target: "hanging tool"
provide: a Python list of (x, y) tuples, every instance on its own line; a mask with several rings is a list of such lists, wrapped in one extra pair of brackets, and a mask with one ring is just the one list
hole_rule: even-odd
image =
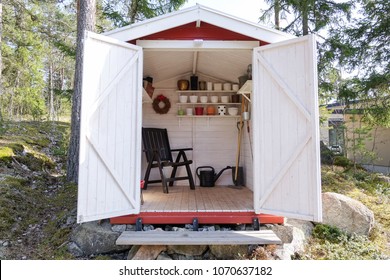
[[(253, 162), (253, 155), (252, 140), (250, 132), (250, 118), (249, 118), (244, 121), (246, 121), (248, 137), (250, 148), (251, 156)], [(245, 111), (249, 113), (250, 109), (250, 103), (248, 102), (246, 102)]]
[(241, 144), (243, 128), (244, 125), (243, 120), (242, 113), (244, 112), (245, 106), (245, 100), (243, 97), (241, 100), (241, 111), (240, 120), (237, 126), (238, 130), (239, 130), (238, 137), (238, 141), (237, 154), (236, 161), (235, 176), (235, 180), (237, 180), (238, 176), (239, 162), (240, 158)]

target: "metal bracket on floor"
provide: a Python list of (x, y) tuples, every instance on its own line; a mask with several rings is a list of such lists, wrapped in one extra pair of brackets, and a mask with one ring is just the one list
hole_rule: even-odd
[(193, 218), (192, 224), (193, 226), (193, 231), (198, 231), (199, 227), (199, 225), (198, 218)]
[(136, 223), (136, 231), (142, 231), (142, 218), (137, 218)]
[(256, 231), (260, 230), (260, 223), (258, 217), (254, 217), (252, 220), (252, 225), (255, 231), (256, 229)]

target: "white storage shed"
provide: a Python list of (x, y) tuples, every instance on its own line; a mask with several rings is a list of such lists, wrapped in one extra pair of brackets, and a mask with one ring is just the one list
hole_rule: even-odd
[[(312, 35), (299, 38), (201, 6), (192, 7), (111, 31), (101, 36), (87, 31), (85, 41), (81, 126), (78, 207), (78, 223), (112, 217), (112, 223), (130, 223), (141, 217), (145, 223), (186, 223), (197, 217), (200, 223), (241, 223), (260, 216), (260, 222), (280, 222), (280, 216), (316, 221), (322, 220), (320, 169), (318, 100), (317, 88), (316, 41)], [(143, 192), (145, 203), (141, 206), (140, 181), (144, 175), (146, 165), (142, 150), (141, 127), (167, 128), (171, 147), (193, 147), (188, 155), (193, 161), (192, 167), (193, 175), (199, 166), (213, 166), (217, 171), (236, 162), (238, 138), (237, 124), (242, 113), (240, 104), (229, 102), (225, 106), (238, 108), (240, 113), (235, 116), (207, 115), (182, 115), (182, 110), (198, 106), (221, 105), (221, 101), (209, 105), (211, 96), (231, 96), (238, 90), (178, 90), (176, 81), (196, 75), (199, 80), (217, 84), (238, 84), (238, 77), (246, 73), (248, 64), (252, 64), (252, 78), (249, 90), (251, 102), (247, 106), (251, 116), (250, 120), (244, 123), (241, 149), (239, 161), (244, 170), (245, 187), (229, 187), (232, 183), (231, 172), (225, 172), (218, 180), (215, 187), (206, 188), (197, 186), (194, 191), (183, 185), (170, 187), (169, 194), (162, 193), (161, 186), (152, 186)], [(170, 100), (171, 107), (167, 114), (156, 114), (150, 102), (143, 102), (143, 77), (153, 77), (154, 99), (161, 94)], [(183, 95), (208, 96), (205, 103), (180, 103), (178, 98)]]

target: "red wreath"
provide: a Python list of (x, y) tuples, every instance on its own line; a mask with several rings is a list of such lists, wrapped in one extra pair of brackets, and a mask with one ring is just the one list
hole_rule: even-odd
[[(161, 94), (162, 95), (158, 95), (153, 101), (153, 109), (154, 109), (156, 113), (163, 114), (165, 114), (170, 110), (171, 104), (168, 98)], [(163, 103), (164, 106), (160, 107), (160, 103)]]

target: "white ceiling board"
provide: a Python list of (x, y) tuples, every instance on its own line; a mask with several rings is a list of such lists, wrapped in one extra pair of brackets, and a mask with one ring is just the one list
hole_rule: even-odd
[[(199, 51), (197, 54), (197, 74), (201, 73), (207, 76), (213, 77), (218, 80), (230, 82), (234, 83), (238, 83), (238, 77), (246, 74), (247, 67), (252, 61), (252, 50), (231, 50), (219, 51)], [(153, 77), (155, 83), (168, 80), (186, 74), (191, 73), (193, 69), (194, 57), (194, 51), (144, 51), (144, 76), (149, 76)]]

